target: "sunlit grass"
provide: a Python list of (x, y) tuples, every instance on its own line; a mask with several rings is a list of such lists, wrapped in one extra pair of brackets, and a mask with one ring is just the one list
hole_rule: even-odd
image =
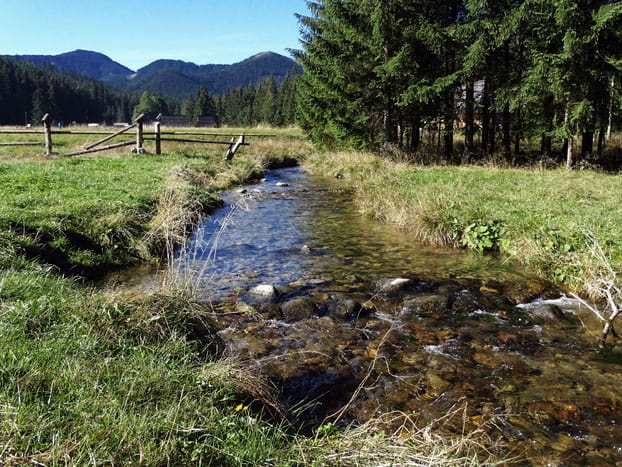
[[(164, 144), (164, 155), (132, 155), (122, 152), (89, 157), (47, 159), (36, 153), (14, 152), (0, 161), (0, 465), (303, 465), (364, 465), (380, 460), (388, 462), (427, 461), (427, 465), (473, 463), (477, 455), (460, 448), (469, 442), (445, 440), (440, 450), (441, 438), (413, 435), (403, 444), (397, 436), (382, 437), (370, 427), (333, 433), (328, 441), (298, 435), (279, 406), (274, 388), (236, 361), (223, 360), (216, 326), (205, 305), (197, 302), (187, 290), (169, 287), (149, 292), (130, 290), (102, 290), (85, 278), (142, 261), (164, 259), (214, 200), (218, 192), (259, 175), (266, 167), (290, 163), (292, 157), (302, 159), (312, 151), (294, 128), (275, 136), (252, 139), (229, 164), (224, 161), (224, 148), (176, 143)], [(68, 151), (88, 142), (77, 138), (65, 146)], [(245, 132), (275, 133), (273, 129), (253, 129)], [(366, 172), (371, 176), (381, 165)]]
[(358, 204), (362, 212), (412, 233), (414, 238), (427, 243), (458, 247), (464, 245), (465, 232), (469, 226), (498, 225), (503, 226), (502, 236), (493, 239), (494, 247), (533, 267), (546, 277), (579, 289), (591, 282), (590, 267), (591, 258), (587, 245), (586, 232), (591, 232), (605, 245), (614, 266), (619, 269), (622, 265), (622, 230), (618, 221), (622, 216), (622, 206), (618, 201), (621, 187), (619, 176), (591, 171), (509, 169), (469, 166), (430, 166), (393, 163), (370, 154), (353, 153), (317, 154), (306, 160), (308, 166), (318, 173), (346, 178), (356, 187)]

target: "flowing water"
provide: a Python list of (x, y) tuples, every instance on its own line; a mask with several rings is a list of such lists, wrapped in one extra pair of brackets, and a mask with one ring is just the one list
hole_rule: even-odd
[(300, 167), (269, 172), (263, 182), (224, 195), (225, 207), (201, 226), (175, 260), (174, 270), (179, 277), (187, 279), (216, 309), (223, 328), (220, 334), (232, 351), (272, 379), (279, 386), (283, 403), (313, 425), (328, 421), (340, 423), (363, 422), (384, 412), (398, 411), (443, 432), (457, 434), (481, 428), (499, 456), (516, 456), (516, 462), (537, 465), (614, 465), (622, 460), (622, 353), (597, 351), (597, 326), (590, 313), (552, 289), (496, 257), (422, 246), (405, 234), (358, 215), (350, 193), (340, 181), (307, 176)]

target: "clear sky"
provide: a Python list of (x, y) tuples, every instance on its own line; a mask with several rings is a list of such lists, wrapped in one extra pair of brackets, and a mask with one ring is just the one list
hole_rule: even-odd
[(79, 49), (97, 51), (134, 70), (144, 66), (159, 58), (176, 59), (202, 64), (215, 63), (228, 64), (237, 62), (262, 51), (271, 51), (288, 56), (287, 48), (298, 48), (298, 25), (294, 13), (307, 13), (305, 0), (182, 0), (97, 0), (93, 1), (75, 0), (0, 0), (0, 55), (31, 54), (56, 54)]

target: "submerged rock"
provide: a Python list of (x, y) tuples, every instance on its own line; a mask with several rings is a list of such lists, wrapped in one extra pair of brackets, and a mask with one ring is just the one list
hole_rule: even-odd
[(307, 319), (316, 314), (316, 308), (312, 300), (308, 297), (299, 297), (282, 304), (281, 309), (282, 314), (285, 319), (295, 321)]
[(471, 313), (484, 308), (479, 302), (476, 296), (471, 292), (467, 290), (462, 290), (455, 294), (451, 308), (453, 312), (458, 313)]
[(369, 310), (363, 307), (361, 303), (355, 300), (349, 299), (340, 299), (335, 302), (329, 306), (329, 313), (333, 316), (340, 319), (355, 319), (362, 315), (366, 315), (369, 314)]
[(234, 309), (236, 313), (238, 313), (244, 315), (251, 316), (255, 314), (256, 312), (255, 308), (248, 304), (243, 302), (237, 302)]
[(449, 303), (448, 297), (442, 295), (428, 294), (424, 294), (406, 301), (400, 313), (400, 317), (414, 317), (418, 315), (442, 312), (446, 311)]
[(563, 311), (558, 307), (556, 305), (543, 303), (531, 308), (527, 310), (527, 314), (534, 319), (542, 322), (557, 323), (564, 320), (565, 318)]
[(383, 293), (390, 294), (398, 292), (413, 283), (412, 279), (402, 278), (394, 278), (392, 279), (384, 279), (377, 282), (377, 287), (378, 291)]
[(279, 320), (282, 318), (281, 310), (279, 306), (273, 303), (264, 303), (259, 307), (258, 311), (264, 319), (268, 319)]

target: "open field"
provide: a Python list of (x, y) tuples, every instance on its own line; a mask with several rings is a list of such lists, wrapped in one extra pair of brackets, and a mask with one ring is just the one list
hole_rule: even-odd
[[(126, 151), (74, 158), (45, 158), (36, 153), (0, 156), (0, 417), (0, 459), (10, 465), (29, 463), (82, 465), (92, 463), (193, 464), (242, 465), (357, 464), (412, 462), (461, 465), (488, 459), (488, 453), (477, 448), (477, 438), (442, 439), (406, 420), (397, 432), (383, 432), (383, 418), (356, 430), (342, 432), (327, 424), (311, 437), (298, 434), (293, 414), (283, 414), (271, 387), (234, 361), (224, 360), (209, 310), (186, 291), (167, 286), (151, 293), (122, 289), (102, 289), (97, 280), (110, 271), (145, 262), (161, 263), (189, 232), (189, 228), (217, 203), (217, 192), (258, 176), (265, 168), (300, 159), (314, 172), (342, 178), (355, 186), (361, 212), (411, 232), (418, 240), (453, 247), (499, 250), (538, 269), (542, 275), (579, 290), (598, 270), (586, 247), (585, 231), (598, 235), (616, 269), (622, 261), (618, 176), (588, 171), (578, 171), (408, 165), (361, 153), (316, 153), (294, 130), (252, 129), (245, 133), (277, 135), (252, 139), (229, 164), (224, 162), (222, 146), (164, 145), (164, 155), (128, 155)], [(69, 150), (93, 140), (73, 134)], [(240, 133), (240, 129), (221, 129), (224, 134)]]
[[(207, 139), (228, 142), (232, 135), (249, 134), (258, 136), (249, 136), (247, 141), (251, 143), (251, 147), (246, 149), (253, 152), (252, 146), (256, 146), (263, 147), (274, 143), (275, 138), (279, 141), (289, 141), (291, 145), (295, 140), (302, 142), (302, 131), (297, 128), (281, 129), (261, 128), (246, 129), (240, 128), (172, 128), (162, 127), (163, 137), (170, 137), (180, 139), (184, 138), (183, 133), (204, 133), (205, 137), (194, 135), (189, 138), (196, 139)], [(24, 143), (28, 142), (41, 143), (41, 146), (0, 146), (0, 161), (17, 161), (40, 160), (45, 159), (44, 138), (41, 128), (6, 127), (0, 127), (0, 143)], [(61, 132), (72, 132), (72, 134), (52, 134), (53, 151), (61, 155), (82, 150), (85, 146), (102, 138), (108, 133), (118, 132), (118, 128), (99, 127), (95, 128), (81, 127), (60, 128)], [(208, 148), (206, 152), (219, 152), (225, 153), (227, 145), (222, 146), (168, 142), (162, 143), (164, 153), (182, 152)], [(112, 143), (136, 141), (136, 130), (130, 130), (126, 133), (118, 136), (110, 142)], [(91, 157), (101, 155), (126, 155), (131, 151), (131, 146), (114, 149), (92, 155)], [(145, 138), (153, 138), (153, 126), (145, 125)], [(145, 147), (148, 152), (155, 153), (155, 144), (151, 141), (145, 141)], [(20, 132), (16, 134), (4, 133), (13, 131)], [(178, 135), (168, 135), (168, 131)], [(102, 133), (101, 135), (92, 133)]]
[[(109, 271), (141, 262), (160, 262), (186, 234), (188, 228), (216, 202), (216, 192), (256, 176), (269, 165), (278, 165), (291, 156), (302, 158), (310, 152), (309, 145), (286, 132), (283, 137), (261, 139), (242, 149), (230, 164), (224, 163), (221, 148), (180, 146), (162, 156), (115, 154), (74, 158), (41, 158), (37, 153), (5, 155), (0, 165), (0, 460), (6, 465), (164, 464), (187, 465), (289, 465), (379, 461), (394, 462), (426, 459), (435, 464), (449, 458), (458, 465), (473, 462), (476, 439), (445, 440), (407, 426), (393, 435), (369, 424), (364, 431), (338, 433), (329, 427), (316, 437), (300, 436), (273, 396), (274, 389), (234, 361), (224, 359), (207, 309), (184, 290), (165, 288), (152, 292), (102, 289), (93, 281)], [(68, 147), (85, 144), (76, 138)]]

